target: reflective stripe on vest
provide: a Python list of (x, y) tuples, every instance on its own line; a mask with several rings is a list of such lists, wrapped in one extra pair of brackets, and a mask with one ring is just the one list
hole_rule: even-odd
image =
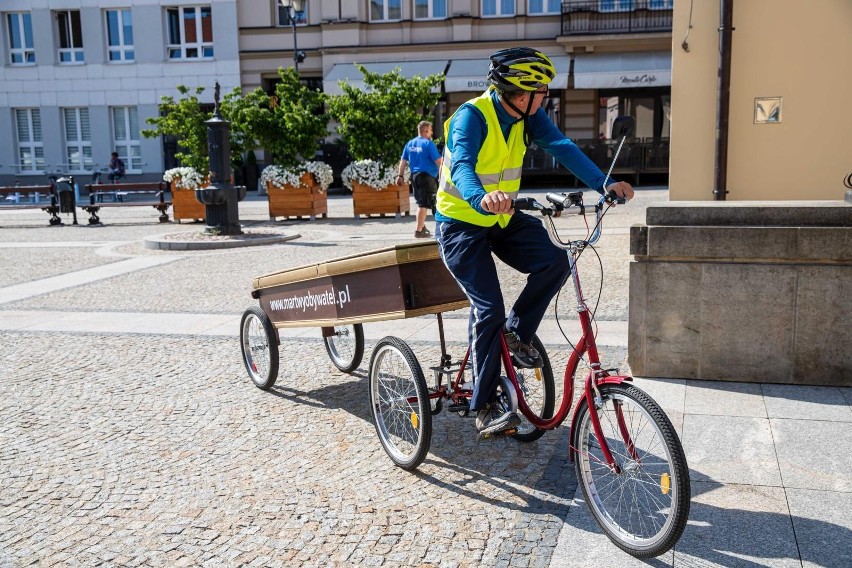
[[(465, 103), (474, 105), (485, 117), (487, 132), (478, 156), (475, 171), (486, 192), (499, 190), (511, 195), (519, 191), (523, 161), (526, 149), (523, 140), (523, 121), (519, 121), (511, 127), (508, 142), (503, 136), (491, 96), (491, 92), (487, 91), (480, 96)], [(447, 143), (444, 151), (439, 188), (437, 196), (437, 210), (448, 217), (480, 226), (488, 227), (497, 223), (504, 228), (511, 218), (507, 215), (483, 215), (476, 211), (462, 197), (461, 193), (451, 179), (452, 156)], [(447, 135), (452, 117), (445, 122), (445, 135)]]

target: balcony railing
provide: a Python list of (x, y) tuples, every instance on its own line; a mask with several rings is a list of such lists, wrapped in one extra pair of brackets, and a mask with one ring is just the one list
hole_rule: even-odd
[(563, 35), (663, 32), (672, 31), (672, 16), (673, 12), (671, 0), (591, 0), (587, 1), (564, 1), (562, 5), (561, 26)]
[[(613, 172), (614, 175), (627, 176), (638, 183), (642, 174), (669, 174), (669, 138), (645, 138), (643, 139), (632, 139), (624, 144)], [(526, 179), (565, 175), (567, 171), (552, 156), (533, 144), (528, 150), (525, 157), (523, 174)], [(575, 143), (602, 171), (607, 172), (616, 147), (615, 142), (592, 139), (576, 139)]]

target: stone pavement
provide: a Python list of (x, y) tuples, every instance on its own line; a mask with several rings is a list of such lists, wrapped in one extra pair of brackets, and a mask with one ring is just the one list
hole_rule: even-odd
[[(216, 251), (152, 251), (141, 246), (144, 236), (200, 230), (200, 225), (159, 225), (154, 210), (113, 208), (102, 216), (105, 226), (48, 227), (42, 211), (0, 212), (0, 490), (0, 566), (553, 566), (846, 566), (852, 553), (852, 483), (852, 389), (636, 379), (666, 409), (684, 443), (694, 487), (690, 523), (674, 552), (641, 564), (613, 547), (590, 518), (565, 451), (568, 431), (565, 425), (529, 445), (506, 439), (476, 441), (472, 420), (442, 413), (435, 417), (432, 445), (426, 462), (413, 474), (392, 466), (377, 440), (369, 413), (365, 375), (373, 343), (388, 334), (404, 337), (425, 367), (439, 360), (435, 316), (366, 325), (366, 359), (353, 375), (340, 374), (329, 361), (316, 328), (283, 331), (278, 384), (268, 393), (253, 387), (242, 365), (238, 341), (239, 314), (250, 305), (251, 278), (281, 269), (413, 240), (414, 217), (352, 220), (350, 197), (331, 196), (329, 220), (276, 223), (275, 227), (301, 236), (285, 244)], [(645, 206), (667, 200), (665, 189), (641, 190), (632, 204), (612, 210), (598, 251), (607, 273), (602, 285), (594, 255), (581, 259), (586, 291), (598, 306), (599, 340), (606, 363), (626, 368), (628, 226), (643, 220)], [(552, 311), (539, 329), (557, 370), (567, 355)], [(462, 356), (467, 313), (444, 314), (451, 353)], [(253, 196), (239, 206), (246, 227), (269, 227), (264, 202)], [(556, 306), (563, 327), (574, 338), (573, 298), (565, 297)], [(500, 273), (506, 297), (513, 298), (524, 282), (518, 275)], [(578, 217), (559, 219), (569, 236), (586, 232)]]

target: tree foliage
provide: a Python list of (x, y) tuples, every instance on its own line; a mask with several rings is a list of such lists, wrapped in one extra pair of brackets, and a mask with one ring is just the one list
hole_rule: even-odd
[(255, 125), (258, 144), (273, 155), (273, 160), (276, 165), (288, 168), (293, 167), (302, 161), (312, 160), (319, 147), (320, 140), (328, 135), (328, 117), (323, 111), (326, 95), (310, 88), (300, 82), (298, 73), (292, 68), (279, 68), (278, 73), (281, 80), (276, 86), (275, 95), (271, 97), (267, 95), (260, 89), (251, 94), (257, 100), (260, 110), (251, 120)]
[(173, 96), (163, 96), (159, 106), (160, 116), (146, 119), (146, 123), (155, 127), (142, 130), (141, 134), (147, 138), (152, 138), (164, 135), (176, 136), (179, 150), (174, 156), (180, 160), (182, 165), (192, 167), (200, 172), (207, 172), (209, 168), (205, 121), (211, 117), (211, 113), (203, 111), (198, 96), (205, 91), (204, 87), (196, 87), (192, 94), (189, 87), (179, 84), (177, 88), (182, 97), (177, 102)]
[(346, 144), (352, 157), (357, 160), (375, 160), (387, 168), (397, 164), (404, 146), (417, 132), (417, 124), (422, 120), (428, 120), (441, 94), (432, 92), (433, 88), (439, 86), (444, 76), (439, 74), (423, 77), (404, 78), (398, 68), (387, 74), (372, 73), (361, 65), (357, 65), (358, 70), (362, 73), (367, 90), (363, 91), (342, 81), (338, 82), (344, 94), (328, 98), (329, 113), (339, 124), (338, 131)]
[[(177, 88), (181, 96), (178, 100), (170, 96), (162, 96), (159, 108), (160, 115), (145, 121), (154, 128), (142, 130), (142, 135), (148, 138), (168, 135), (177, 137), (178, 151), (175, 155), (182, 165), (191, 167), (205, 174), (209, 168), (206, 121), (212, 118), (213, 112), (204, 110), (198, 97), (205, 91), (204, 87), (191, 88), (179, 84)], [(226, 94), (220, 102), (220, 112), (223, 118), (229, 122), (230, 155), (232, 167), (239, 167), (243, 161), (242, 157), (243, 153), (256, 147), (263, 115), (261, 90), (243, 95), (239, 87), (235, 87), (231, 92)]]

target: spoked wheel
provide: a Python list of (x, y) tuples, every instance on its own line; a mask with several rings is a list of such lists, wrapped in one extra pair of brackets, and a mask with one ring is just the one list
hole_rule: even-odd
[(250, 377), (257, 387), (263, 390), (268, 390), (274, 385), (277, 378), (279, 365), (279, 342), (277, 330), (265, 312), (259, 306), (253, 306), (244, 312), (241, 320), (240, 329), (241, 349), (245, 366)]
[(595, 434), (586, 400), (581, 400), (578, 412), (577, 431), (572, 435), (577, 453), (575, 463), (578, 478), (586, 500), (596, 520), (616, 546), (636, 557), (643, 558), (659, 556), (676, 544), (686, 526), (690, 504), (690, 486), (688, 468), (682, 446), (668, 418), (653, 399), (633, 385), (601, 385), (602, 407), (597, 410), (604, 437), (617, 465), (617, 471), (612, 471), (606, 462)]
[(364, 338), (363, 327), (361, 323), (333, 327), (333, 335), (324, 337), (324, 345), (333, 364), (342, 372), (349, 373), (357, 369), (362, 360), (364, 351)]
[[(525, 400), (528, 406), (537, 417), (544, 419), (553, 417), (555, 402), (555, 384), (550, 362), (543, 345), (538, 337), (534, 335), (530, 343), (540, 354), (544, 364), (539, 368), (523, 368), (515, 367), (515, 372)], [(546, 431), (535, 427), (519, 412), (521, 423), (513, 437), (522, 442), (532, 442), (541, 437)]]
[(425, 458), (430, 447), (432, 428), (432, 416), (426, 383), (420, 366), (414, 354), (405, 342), (395, 337), (385, 337), (374, 347), (369, 370), (369, 384), (371, 409), (377, 433), (384, 449), (396, 465), (405, 469), (415, 469)]

